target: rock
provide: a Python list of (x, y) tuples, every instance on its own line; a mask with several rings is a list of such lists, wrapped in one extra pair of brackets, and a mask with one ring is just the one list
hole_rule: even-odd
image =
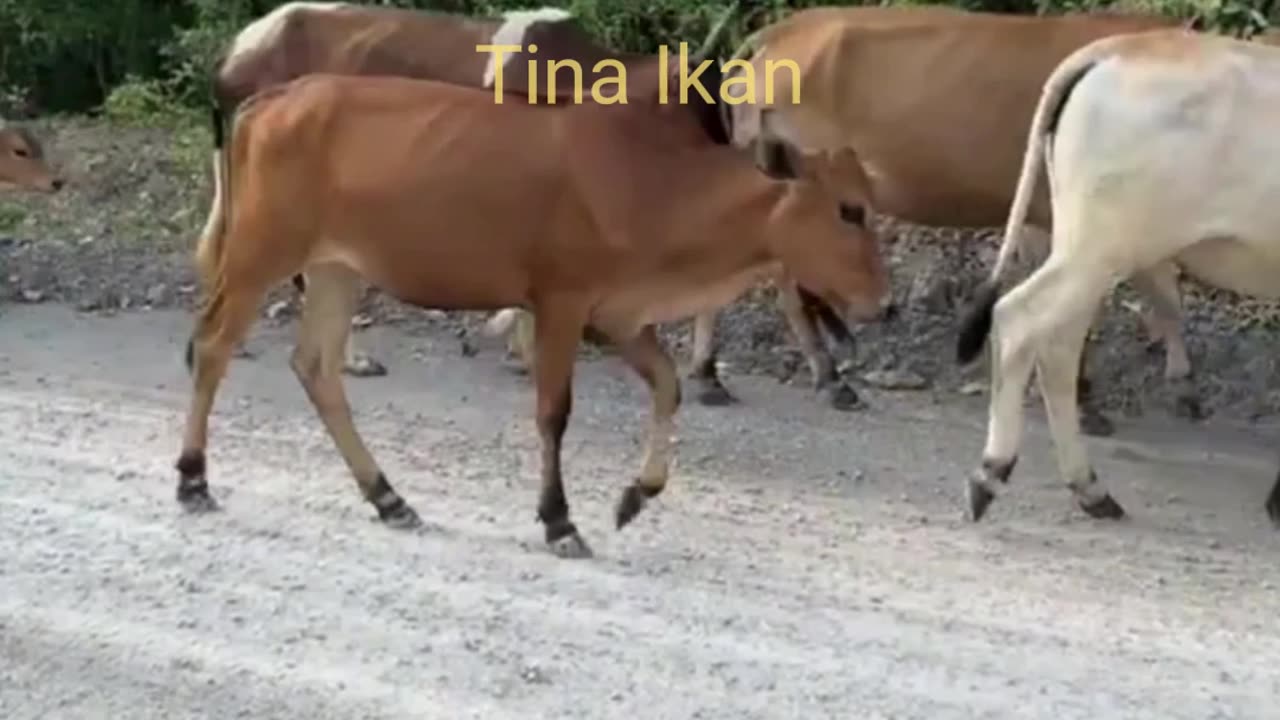
[(41, 303), (45, 298), (45, 294), (43, 291), (36, 289), (28, 289), (23, 291), (19, 294), (23, 302), (32, 303)]
[(145, 295), (146, 303), (153, 306), (158, 306), (167, 302), (170, 297), (170, 293), (168, 285), (164, 283), (157, 283), (149, 288)]
[(979, 381), (971, 381), (966, 383), (958, 389), (958, 394), (969, 396), (975, 396), (984, 394), (986, 391), (986, 383)]
[(917, 390), (926, 388), (928, 384), (927, 380), (918, 374), (908, 370), (893, 369), (891, 370), (879, 370), (868, 372), (863, 376), (863, 380), (874, 387), (890, 390)]
[(354, 315), (351, 322), (352, 327), (357, 329), (366, 328), (373, 324), (373, 319), (369, 315), (362, 313)]
[(281, 318), (287, 312), (291, 309), (291, 304), (289, 300), (280, 300), (273, 303), (267, 308), (266, 315), (269, 319), (276, 320)]

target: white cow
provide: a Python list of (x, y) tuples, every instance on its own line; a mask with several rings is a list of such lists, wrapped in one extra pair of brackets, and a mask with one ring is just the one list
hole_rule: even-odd
[[(981, 468), (967, 483), (970, 518), (980, 520), (1015, 465), (1023, 422), (1022, 397), (1035, 367), (1061, 469), (1080, 507), (1095, 518), (1122, 518), (1124, 511), (1092, 471), (1079, 429), (1075, 378), (1086, 332), (1101, 302), (1121, 280), (1172, 259), (1189, 274), (1211, 285), (1250, 295), (1280, 297), (1280, 135), (1280, 48), (1180, 30), (1159, 30), (1110, 37), (1086, 45), (1063, 60), (1046, 82), (1030, 130), (1022, 172), (997, 262), (977, 303), (964, 320), (957, 348), (960, 362), (971, 362), (992, 330), (992, 387), (988, 430)], [(999, 286), (1015, 250), (1042, 161), (1047, 169), (1054, 221), (1051, 253), (1043, 266), (1000, 298)], [(1280, 479), (1264, 504), (1273, 522), (1280, 526)]]

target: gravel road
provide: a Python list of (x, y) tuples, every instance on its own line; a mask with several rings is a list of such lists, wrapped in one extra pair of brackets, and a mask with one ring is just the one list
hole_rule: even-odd
[(596, 559), (564, 562), (544, 552), (534, 513), (537, 453), (529, 381), (503, 368), (496, 347), (464, 359), (448, 334), (409, 337), (393, 327), (374, 327), (360, 339), (395, 366), (391, 376), (347, 381), (360, 428), (398, 488), (436, 528), (414, 535), (378, 526), (286, 365), (290, 329), (262, 328), (248, 345), (257, 357), (235, 360), (212, 419), (209, 478), (225, 511), (204, 517), (183, 516), (173, 500), (174, 470), (188, 388), (179, 353), (190, 323), (184, 312), (136, 312), (100, 319), (52, 305), (7, 306), (0, 311), (0, 718), (7, 720), (198, 718), (653, 718), (1140, 719), (1277, 718), (1280, 714), (1280, 534), (1269, 527), (1260, 505), (1275, 473), (1275, 427), (1119, 419), (1115, 438), (1089, 440), (1098, 470), (1132, 517), (1118, 524), (1084, 519), (1057, 482), (1044, 423), (1036, 405), (1014, 483), (980, 526), (963, 520), (962, 481), (981, 447), (986, 401), (951, 394), (866, 392), (871, 409), (850, 415), (824, 409), (798, 388), (744, 375), (726, 378), (744, 402), (732, 408), (683, 407), (676, 468), (668, 492), (620, 534), (609, 523), (615, 495), (637, 468), (647, 403), (639, 382), (614, 357), (581, 362), (565, 458), (570, 504)]

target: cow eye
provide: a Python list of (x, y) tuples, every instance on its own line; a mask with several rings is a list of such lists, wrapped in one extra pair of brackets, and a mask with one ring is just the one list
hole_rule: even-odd
[(840, 216), (843, 221), (847, 223), (859, 226), (864, 226), (865, 222), (865, 208), (859, 205), (849, 205), (841, 203), (840, 208)]
[(12, 151), (14, 155), (21, 158), (25, 158), (29, 157), (29, 152), (24, 148), (16, 148)]

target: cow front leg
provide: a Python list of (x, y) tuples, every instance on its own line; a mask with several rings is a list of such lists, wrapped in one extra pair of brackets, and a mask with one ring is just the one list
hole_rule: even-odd
[(861, 399), (849, 384), (840, 376), (833, 358), (819, 333), (816, 323), (819, 310), (811, 304), (817, 299), (807, 303), (799, 288), (793, 283), (779, 283), (779, 303), (791, 331), (805, 356), (811, 375), (814, 390), (824, 397), (827, 403), (836, 410), (849, 411), (864, 407)]
[(667, 485), (674, 437), (674, 418), (680, 403), (680, 383), (674, 362), (659, 342), (654, 326), (644, 327), (637, 336), (629, 340), (615, 341), (625, 362), (642, 378), (650, 390), (652, 409), (644, 458), (639, 477), (624, 490), (616, 509), (616, 526), (619, 530), (635, 518), (649, 500), (659, 495)]
[(564, 301), (560, 305), (545, 303), (536, 308), (534, 377), (536, 398), (536, 419), (541, 448), (541, 486), (537, 515), (545, 530), (545, 542), (553, 554), (565, 559), (582, 559), (591, 557), (593, 553), (572, 522), (562, 479), (561, 456), (562, 443), (572, 408), (572, 374), (577, 348), (585, 324), (586, 310)]
[(716, 407), (727, 406), (738, 401), (725, 387), (718, 376), (716, 358), (715, 325), (718, 313), (714, 312), (705, 312), (694, 317), (693, 347), (690, 370), (688, 377), (695, 386), (695, 395), (700, 405)]

